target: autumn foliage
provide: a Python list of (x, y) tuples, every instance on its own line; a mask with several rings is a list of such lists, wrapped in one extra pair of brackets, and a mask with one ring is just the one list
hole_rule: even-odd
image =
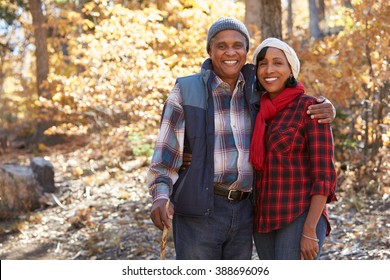
[(298, 48), (300, 57), (303, 63), (301, 78), (310, 92), (316, 95), (325, 95), (337, 105), (338, 117), (333, 125), (336, 145), (336, 155), (340, 169), (340, 180), (348, 178), (345, 183), (372, 193), (389, 185), (389, 153), (388, 149), (390, 142), (389, 121), (389, 81), (390, 75), (388, 62), (389, 56), (389, 26), (385, 23), (390, 21), (388, 1), (355, 1), (352, 9), (341, 8), (329, 23), (331, 28), (338, 30), (335, 34), (326, 36), (323, 41), (313, 41), (304, 46), (295, 39), (294, 43)]
[[(49, 84), (54, 94), (49, 106), (58, 108), (62, 115), (87, 122), (91, 126), (96, 126), (100, 128), (115, 127), (122, 125), (128, 126), (132, 131), (154, 133), (159, 122), (161, 110), (165, 99), (177, 77), (198, 71), (199, 67), (205, 56), (205, 33), (212, 20), (222, 15), (213, 10), (213, 17), (209, 16), (212, 10), (217, 8), (211, 6), (203, 6), (195, 2), (188, 8), (176, 1), (167, 2), (164, 10), (159, 10), (156, 6), (151, 5), (142, 9), (132, 10), (119, 5), (109, 5), (104, 0), (86, 3), (80, 15), (72, 11), (66, 12), (65, 16), (74, 23), (74, 28), (64, 32), (75, 39), (68, 42), (68, 71), (63, 71), (64, 64), (58, 64), (59, 69), (49, 75)], [(238, 13), (239, 5), (230, 4), (232, 12)]]
[[(0, 37), (0, 127), (17, 136), (34, 134), (34, 124), (47, 118), (54, 123), (45, 134), (88, 134), (95, 133), (105, 139), (109, 137), (118, 149), (131, 145), (132, 156), (149, 155), (157, 132), (162, 106), (177, 77), (197, 72), (206, 55), (205, 42), (207, 29), (213, 21), (221, 16), (228, 15), (244, 19), (245, 8), (243, 2), (225, 1), (109, 1), (103, 0), (85, 1), (84, 5), (78, 6), (71, 1), (53, 1), (45, 0), (48, 33), (48, 43), (50, 72), (46, 81), (42, 86), (49, 90), (50, 98), (39, 98), (34, 89), (35, 76), (32, 50), (33, 32), (26, 9), (23, 14), (7, 22), (12, 30)], [(297, 51), (302, 63), (300, 78), (304, 83), (309, 94), (326, 96), (337, 106), (338, 116), (333, 126), (336, 144), (336, 153), (341, 181), (358, 189), (383, 190), (390, 182), (388, 149), (390, 142), (389, 121), (389, 31), (390, 13), (388, 0), (374, 1), (352, 1), (353, 9), (339, 8), (328, 23), (330, 32), (322, 41), (311, 40), (304, 31), (287, 40)], [(10, 14), (17, 9), (17, 1), (11, 1), (5, 10), (4, 0), (0, 0), (0, 9)], [(259, 34), (252, 38), (248, 61), (260, 38)], [(14, 40), (16, 32), (22, 32), (23, 41)]]

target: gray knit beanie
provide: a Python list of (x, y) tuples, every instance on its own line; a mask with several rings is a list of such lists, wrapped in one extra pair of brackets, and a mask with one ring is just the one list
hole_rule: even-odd
[(210, 48), (210, 42), (213, 37), (218, 33), (224, 30), (234, 30), (238, 31), (243, 34), (246, 40), (246, 49), (248, 52), (249, 48), (249, 37), (250, 39), (249, 33), (245, 25), (240, 21), (234, 18), (228, 17), (221, 17), (213, 23), (210, 27), (208, 31), (207, 40), (207, 51), (209, 54)]

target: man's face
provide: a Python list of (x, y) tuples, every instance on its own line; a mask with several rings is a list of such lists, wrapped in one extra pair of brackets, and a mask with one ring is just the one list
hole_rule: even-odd
[(235, 84), (239, 76), (240, 71), (245, 64), (247, 55), (246, 46), (246, 41), (244, 35), (237, 31), (233, 30), (225, 30), (216, 34), (213, 38), (210, 43), (210, 48), (209, 55), (212, 61), (213, 69), (216, 75), (220, 77), (223, 81), (229, 83), (230, 85)]

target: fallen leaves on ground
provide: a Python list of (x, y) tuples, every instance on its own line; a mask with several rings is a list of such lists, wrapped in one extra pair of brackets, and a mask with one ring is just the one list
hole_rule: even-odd
[[(14, 220), (0, 221), (0, 259), (99, 259), (144, 260), (159, 259), (162, 232), (154, 227), (149, 217), (151, 201), (145, 182), (148, 160), (142, 157), (134, 158), (111, 165), (107, 155), (100, 153), (92, 153), (87, 145), (76, 149), (50, 150), (49, 159), (56, 168), (56, 184), (58, 191), (54, 194), (57, 202), (50, 196), (46, 197), (46, 207), (20, 217)], [(362, 193), (355, 194), (341, 189), (338, 193), (339, 201), (329, 205), (329, 210), (332, 227), (332, 233), (326, 238), (321, 259), (358, 259), (362, 260), (375, 259), (390, 259), (390, 205), (389, 196), (378, 193), (369, 195)], [(166, 248), (166, 259), (175, 259), (172, 236), (169, 235)], [(27, 162), (29, 156), (21, 153), (17, 155), (18, 162)], [(253, 259), (258, 259), (254, 248)]]

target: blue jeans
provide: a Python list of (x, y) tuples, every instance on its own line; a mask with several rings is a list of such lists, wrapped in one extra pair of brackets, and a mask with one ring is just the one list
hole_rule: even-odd
[(241, 259), (246, 260), (251, 259), (252, 253), (253, 213), (253, 205), (250, 199), (246, 199), (241, 201), (230, 201), (222, 196), (214, 195), (214, 210), (209, 216), (197, 217), (189, 217), (175, 214), (173, 220), (173, 230), (176, 255), (176, 259), (181, 260), (186, 260), (190, 259), (197, 260)]
[[(284, 228), (267, 233), (254, 232), (254, 240), (257, 252), (260, 260), (300, 260), (300, 243), (303, 227), (307, 216), (307, 212), (305, 212), (290, 224)], [(316, 230), (317, 237), (319, 240), (319, 251), (317, 257), (318, 260), (319, 258), (326, 234), (327, 224), (326, 218), (321, 214)]]

